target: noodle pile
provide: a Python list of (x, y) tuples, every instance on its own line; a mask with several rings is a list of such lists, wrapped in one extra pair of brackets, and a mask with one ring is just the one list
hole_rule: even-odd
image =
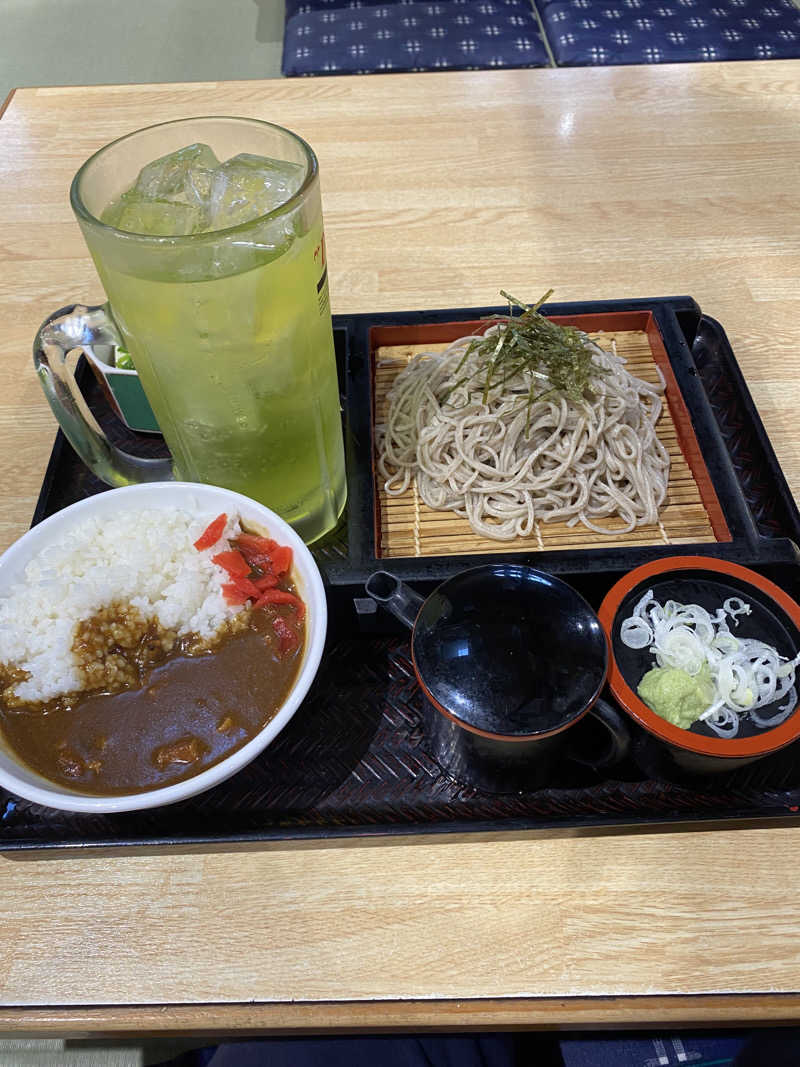
[[(420, 497), (431, 509), (450, 510), (467, 518), (476, 534), (502, 541), (533, 534), (536, 522), (580, 523), (601, 534), (629, 533), (638, 525), (656, 523), (669, 483), (669, 455), (654, 430), (662, 409), (663, 384), (655, 386), (634, 377), (625, 368), (625, 361), (582, 335), (594, 371), (580, 399), (571, 399), (540, 371), (528, 365), (493, 385), (486, 355), (478, 352), (475, 337), (460, 338), (442, 352), (416, 355), (396, 378), (389, 393), (386, 421), (377, 427), (378, 470), (390, 495), (401, 495), (415, 480)], [(611, 530), (597, 520), (618, 516), (623, 525)], [(496, 324), (485, 335), (500, 335), (506, 327)]]

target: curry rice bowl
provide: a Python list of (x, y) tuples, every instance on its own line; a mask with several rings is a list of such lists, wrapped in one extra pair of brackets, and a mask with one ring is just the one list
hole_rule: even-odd
[[(57, 543), (50, 543), (28, 562), (23, 577), (0, 602), (0, 670), (23, 672), (29, 677), (12, 676), (4, 681), (6, 701), (17, 703), (43, 702), (86, 688), (85, 677), (73, 648), (77, 626), (110, 605), (132, 606), (146, 619), (155, 619), (163, 632), (178, 637), (194, 634), (202, 641), (212, 639), (223, 624), (242, 609), (226, 602), (222, 589), (229, 576), (212, 559), (220, 545), (199, 551), (193, 546), (216, 513), (194, 513), (175, 507), (151, 507), (140, 510), (126, 510), (110, 517), (90, 516), (66, 532)], [(231, 539), (240, 532), (238, 517), (229, 518), (221, 537)]]

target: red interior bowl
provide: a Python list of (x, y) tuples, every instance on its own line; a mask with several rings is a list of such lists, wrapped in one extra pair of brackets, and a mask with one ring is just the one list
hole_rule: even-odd
[[(647, 731), (676, 748), (706, 756), (753, 759), (781, 748), (800, 737), (800, 714), (797, 707), (791, 716), (775, 727), (758, 728), (745, 717), (737, 737), (727, 739), (719, 737), (702, 724), (694, 724), (689, 731), (673, 725), (654, 713), (637, 695), (636, 688), (643, 675), (656, 662), (649, 650), (629, 650), (619, 639), (620, 623), (629, 615), (641, 596), (652, 587), (657, 600), (673, 599), (683, 603), (700, 603), (713, 613), (728, 597), (736, 596), (751, 604), (753, 614), (740, 617), (739, 635), (761, 638), (771, 644), (785, 657), (792, 659), (800, 648), (800, 605), (773, 583), (750, 569), (723, 560), (698, 556), (674, 556), (660, 559), (636, 568), (614, 585), (604, 599), (598, 614), (609, 640), (611, 652), (608, 682), (617, 702)], [(761, 714), (769, 714), (771, 709), (763, 707)]]

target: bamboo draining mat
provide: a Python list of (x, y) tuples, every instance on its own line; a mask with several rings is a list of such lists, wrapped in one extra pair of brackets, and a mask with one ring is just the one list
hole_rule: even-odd
[[(376, 475), (376, 498), (378, 505), (379, 558), (433, 556), (463, 554), (528, 552), (565, 549), (587, 549), (717, 542), (698, 484), (683, 453), (669, 407), (665, 404), (657, 428), (658, 435), (669, 452), (671, 461), (668, 495), (657, 525), (640, 526), (628, 534), (602, 536), (580, 524), (570, 527), (563, 523), (538, 523), (532, 536), (508, 541), (497, 541), (476, 535), (467, 520), (448, 511), (436, 511), (421, 502), (414, 483), (402, 496), (389, 496)], [(445, 343), (377, 347), (374, 354), (375, 416), (377, 423), (385, 419), (388, 392), (398, 372), (418, 352), (444, 350)], [(602, 347), (610, 349), (613, 341), (631, 373), (649, 382), (658, 382), (656, 363), (646, 333), (642, 331), (621, 331), (590, 334)], [(621, 525), (619, 520), (611, 518), (597, 522), (611, 530)]]

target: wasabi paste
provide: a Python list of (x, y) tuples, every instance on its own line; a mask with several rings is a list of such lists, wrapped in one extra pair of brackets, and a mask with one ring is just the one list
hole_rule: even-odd
[(637, 691), (642, 700), (658, 715), (672, 724), (687, 730), (714, 701), (715, 688), (710, 669), (704, 662), (697, 674), (693, 675), (682, 669), (669, 667), (656, 667), (646, 673), (639, 684)]

